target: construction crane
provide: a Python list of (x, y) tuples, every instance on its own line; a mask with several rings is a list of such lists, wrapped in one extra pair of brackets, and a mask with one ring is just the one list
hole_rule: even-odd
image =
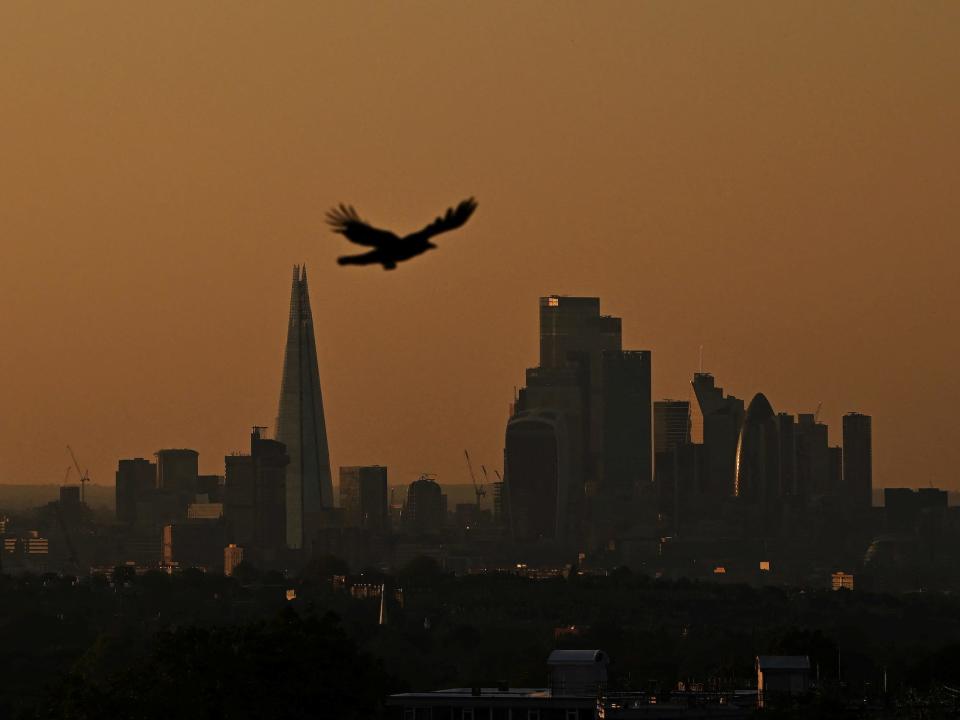
[(476, 504), (478, 512), (480, 508), (482, 499), (486, 494), (484, 486), (478, 482), (474, 472), (468, 451), (466, 449), (464, 452), (469, 473), (474, 489), (476, 497)]
[(83, 504), (85, 500), (85, 484), (90, 481), (88, 471), (86, 470), (82, 470), (75, 454), (70, 445), (67, 445), (67, 449), (79, 476), (80, 488), (80, 500)]
[(481, 467), (482, 473), (484, 477), (485, 485), (489, 485), (490, 483), (489, 476), (487, 471), (485, 467), (482, 463)]

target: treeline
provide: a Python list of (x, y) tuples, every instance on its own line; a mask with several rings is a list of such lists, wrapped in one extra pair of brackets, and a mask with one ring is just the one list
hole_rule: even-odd
[[(577, 576), (537, 581), (507, 574), (452, 577), (425, 558), (417, 559), (395, 578), (371, 570), (335, 586), (331, 578), (346, 571), (335, 558), (324, 558), (295, 580), (245, 567), (233, 579), (192, 571), (138, 575), (119, 567), (112, 578), (73, 579), (54, 576), (0, 576), (0, 718), (376, 717), (382, 713), (384, 698), (391, 692), (480, 685), (543, 686), (547, 680), (546, 656), (556, 647), (602, 648), (611, 655), (611, 684), (622, 689), (668, 692), (680, 680), (727, 688), (750, 683), (757, 654), (809, 654), (821, 686), (835, 696), (879, 698), (885, 678), (889, 697), (908, 697), (945, 685), (960, 686), (960, 599), (945, 594), (877, 595), (859, 592), (804, 591), (651, 579), (622, 569), (607, 577)], [(354, 598), (348, 590), (351, 583), (388, 587), (387, 624), (380, 626), (378, 597)]]

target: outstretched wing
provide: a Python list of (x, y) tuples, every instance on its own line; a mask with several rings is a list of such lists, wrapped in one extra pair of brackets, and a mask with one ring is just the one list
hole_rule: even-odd
[(476, 200), (472, 197), (463, 201), (455, 208), (449, 208), (444, 215), (439, 217), (433, 222), (417, 232), (407, 236), (405, 240), (415, 239), (420, 240), (427, 240), (436, 235), (462, 226), (473, 213), (477, 206)]
[(333, 231), (343, 235), (352, 242), (362, 245), (376, 247), (382, 247), (397, 241), (399, 238), (392, 232), (372, 227), (361, 219), (353, 207), (341, 203), (338, 207), (327, 212), (327, 221)]

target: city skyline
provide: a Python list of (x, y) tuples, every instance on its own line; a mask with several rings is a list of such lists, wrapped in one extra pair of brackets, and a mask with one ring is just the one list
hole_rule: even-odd
[[(148, 457), (159, 447), (194, 447), (205, 472), (214, 472), (252, 425), (273, 423), (284, 336), (285, 276), (294, 262), (310, 267), (332, 465), (385, 464), (398, 484), (434, 471), (442, 482), (468, 483), (462, 449), (490, 467), (498, 466), (511, 392), (536, 360), (536, 298), (553, 292), (601, 297), (606, 312), (624, 319), (624, 346), (653, 350), (653, 399), (684, 399), (704, 345), (704, 368), (739, 399), (763, 392), (777, 411), (812, 414), (819, 403), (836, 445), (844, 413), (857, 410), (874, 417), (874, 485), (959, 487), (952, 471), (960, 460), (948, 410), (960, 399), (951, 363), (958, 351), (954, 237), (960, 222), (950, 191), (957, 181), (956, 98), (947, 80), (958, 61), (951, 6), (876, 9), (867, 20), (856, 2), (824, 14), (759, 4), (743, 15), (712, 7), (635, 6), (598, 13), (568, 7), (543, 15), (532, 6), (476, 8), (467, 23), (462, 9), (386, 10), (368, 30), (384, 56), (354, 49), (351, 28), (365, 23), (358, 10), (294, 5), (283, 18), (238, 8), (228, 29), (211, 9), (198, 8), (190, 20), (170, 8), (144, 10), (145, 22), (131, 25), (127, 14), (4, 7), (0, 32), (21, 31), (0, 74), (6, 171), (0, 175), (0, 293), (4, 411), (0, 424), (0, 482), (60, 483), (70, 443), (96, 483), (109, 484), (118, 457)], [(341, 248), (323, 226), (323, 210), (341, 199), (374, 209), (389, 226), (417, 227), (451, 196), (474, 194), (484, 205), (464, 236), (392, 274), (340, 273), (334, 261)], [(81, 47), (87, 62), (70, 62)]]

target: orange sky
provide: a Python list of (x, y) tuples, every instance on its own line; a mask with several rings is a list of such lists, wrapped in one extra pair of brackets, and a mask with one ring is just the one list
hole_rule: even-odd
[[(551, 292), (600, 295), (605, 312), (624, 317), (625, 347), (653, 349), (655, 397), (686, 397), (701, 343), (707, 368), (734, 395), (766, 394), (776, 410), (812, 412), (819, 402), (838, 444), (840, 415), (854, 409), (874, 415), (875, 484), (960, 486), (954, 410), (960, 405), (956, 239), (960, 228), (960, 4), (953, 2), (525, 2), (415, 3), (41, 2), (5, 0), (0, 15), (0, 482), (60, 482), (71, 443), (97, 483), (111, 483), (117, 459), (184, 445), (201, 451), (201, 471), (222, 473), (224, 453), (246, 448), (249, 425), (275, 423), (292, 264), (308, 264), (333, 464), (389, 464), (393, 483), (432, 470), (442, 482), (465, 482), (464, 447), (478, 463), (501, 467), (503, 430), (512, 389), (537, 360), (537, 297)], [(390, 273), (374, 268), (338, 268), (333, 259), (352, 249), (323, 227), (323, 212), (336, 201), (352, 202), (370, 221), (405, 232), (470, 194), (479, 198), (479, 211), (462, 231), (438, 239), (441, 248)]]

